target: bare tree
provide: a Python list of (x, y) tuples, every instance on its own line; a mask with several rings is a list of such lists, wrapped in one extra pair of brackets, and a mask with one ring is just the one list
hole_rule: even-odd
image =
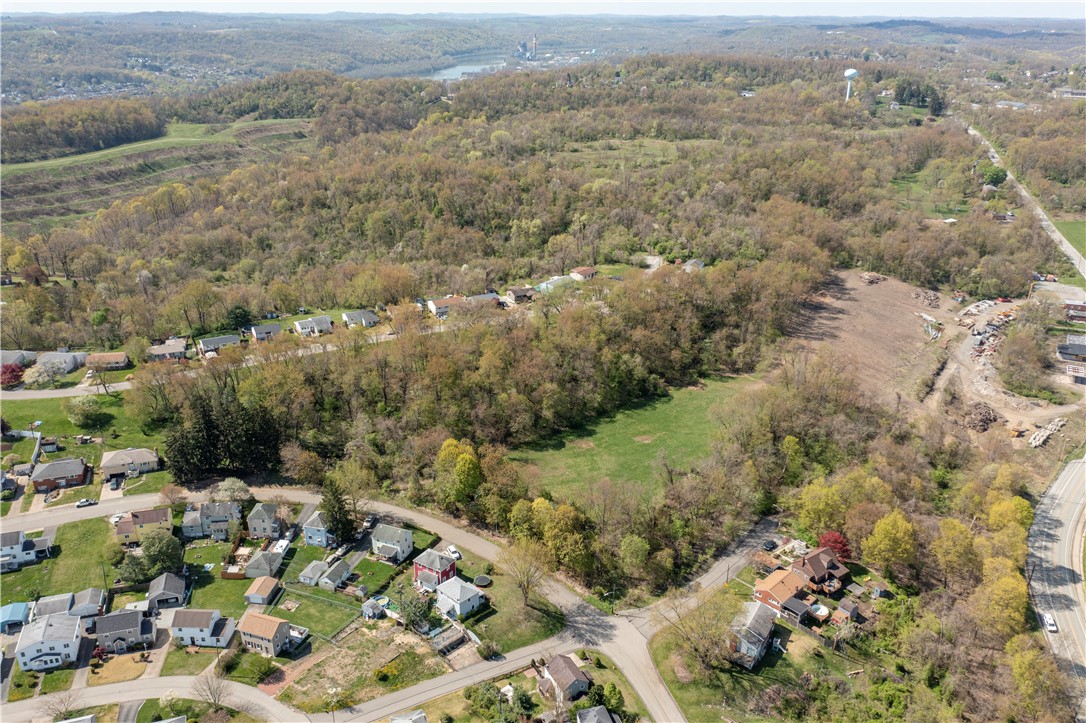
[(228, 693), (228, 686), (225, 678), (218, 670), (206, 672), (197, 677), (193, 684), (193, 692), (197, 697), (215, 708), (225, 707)]
[(173, 484), (167, 484), (161, 489), (160, 494), (164, 500), (172, 507), (184, 504), (187, 500), (187, 495), (185, 490), (180, 486)]
[(72, 717), (72, 713), (78, 710), (81, 706), (80, 690), (69, 689), (64, 691), (48, 695), (40, 700), (39, 709), (42, 714), (47, 716), (52, 720), (64, 720)]
[(519, 541), (511, 547), (503, 550), (499, 558), (499, 565), (505, 569), (522, 595), (523, 604), (527, 605), (530, 595), (540, 587), (547, 570), (546, 565), (549, 555), (545, 547), (539, 543), (530, 541)]
[(658, 612), (658, 619), (676, 633), (683, 649), (697, 660), (706, 670), (725, 669), (730, 666), (729, 643), (731, 637), (730, 624), (740, 607), (738, 599), (724, 592), (703, 591), (691, 597), (674, 594), (665, 599)]

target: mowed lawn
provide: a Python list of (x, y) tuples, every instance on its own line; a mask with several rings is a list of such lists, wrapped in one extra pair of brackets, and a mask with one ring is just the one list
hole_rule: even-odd
[[(184, 551), (184, 561), (189, 567), (190, 576), (195, 571), (197, 575), (194, 585), (189, 607), (196, 609), (219, 609), (224, 617), (240, 618), (247, 608), (244, 596), (253, 581), (249, 579), (230, 580), (221, 578), (222, 564), (222, 556), (230, 548), (224, 543), (196, 547), (190, 546)], [(204, 564), (214, 564), (214, 568), (206, 573), (203, 568)]]
[(1056, 227), (1076, 250), (1081, 254), (1086, 255), (1086, 220), (1058, 220), (1053, 222)]
[(700, 387), (673, 390), (670, 396), (618, 412), (584, 429), (571, 431), (544, 445), (534, 445), (517, 448), (510, 453), (510, 459), (524, 464), (528, 481), (561, 497), (576, 498), (586, 493), (591, 486), (603, 478), (616, 482), (632, 482), (653, 491), (661, 489), (658, 461), (662, 452), (670, 464), (681, 467), (692, 464), (708, 455), (713, 430), (719, 427), (715, 420), (714, 410), (723, 410), (756, 381), (749, 378), (706, 379)]
[(101, 405), (103, 440), (102, 444), (77, 445), (70, 437), (98, 431), (76, 427), (69, 421), (62, 405), (63, 399), (52, 399), (3, 401), (3, 416), (14, 429), (27, 429), (29, 424), (40, 420), (43, 424), (36, 429), (46, 436), (69, 437), (60, 440), (63, 451), (46, 455), (52, 460), (74, 457), (83, 457), (91, 464), (97, 464), (103, 452), (134, 447), (151, 449), (162, 446), (161, 435), (145, 435), (136, 421), (128, 417), (123, 407), (123, 394), (96, 395)]
[(59, 526), (55, 542), (54, 557), (11, 573), (4, 573), (0, 588), (0, 604), (30, 600), (33, 590), (45, 596), (67, 592), (78, 592), (89, 587), (109, 587), (117, 573), (105, 561), (105, 551), (111, 532), (108, 522), (103, 519), (91, 519)]

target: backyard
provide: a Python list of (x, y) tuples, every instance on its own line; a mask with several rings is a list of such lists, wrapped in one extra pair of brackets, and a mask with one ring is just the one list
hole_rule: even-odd
[(362, 601), (353, 601), (347, 595), (338, 595), (339, 601), (330, 600), (325, 597), (314, 595), (297, 587), (283, 593), (275, 607), (267, 611), (270, 615), (287, 620), (293, 624), (308, 628), (312, 634), (330, 638), (338, 632), (359, 615)]
[[(240, 618), (247, 608), (244, 595), (252, 583), (252, 579), (229, 580), (220, 578), (223, 555), (230, 550), (226, 543), (205, 544), (198, 542), (185, 548), (184, 561), (189, 567), (190, 576), (194, 571), (196, 575), (189, 607), (200, 609), (219, 609), (224, 617)], [(204, 569), (204, 565), (214, 565), (210, 571)]]
[(90, 519), (63, 525), (58, 528), (53, 550), (53, 557), (10, 573), (5, 573), (0, 591), (0, 604), (4, 604), (35, 599), (35, 594), (42, 596), (67, 592), (77, 592), (89, 587), (109, 587), (117, 572), (106, 562), (106, 544), (110, 538), (110, 528), (108, 522), (102, 519)]
[(714, 410), (725, 410), (729, 403), (756, 382), (748, 378), (717, 378), (705, 380), (698, 386), (673, 390), (670, 396), (622, 410), (587, 427), (558, 436), (550, 443), (517, 448), (510, 453), (510, 459), (523, 464), (526, 479), (532, 484), (559, 496), (578, 497), (587, 493), (591, 486), (605, 477), (616, 483), (633, 483), (652, 492), (663, 489), (658, 467), (661, 455), (665, 455), (670, 463), (680, 465), (691, 464), (708, 455), (712, 435)]

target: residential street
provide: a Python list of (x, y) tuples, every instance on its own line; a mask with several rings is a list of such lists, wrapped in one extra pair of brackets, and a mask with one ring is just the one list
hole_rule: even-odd
[(1086, 599), (1083, 588), (1083, 544), (1086, 533), (1086, 458), (1070, 462), (1042, 498), (1035, 511), (1035, 518), (1028, 537), (1029, 552), (1028, 567), (1033, 604), (1038, 614), (1049, 613), (1056, 619), (1058, 633), (1046, 632), (1053, 653), (1062, 659), (1075, 687), (1079, 702), (1079, 717), (1086, 720)]
[[(588, 604), (566, 586), (552, 579), (544, 587), (544, 595), (563, 610), (567, 624), (562, 633), (545, 641), (518, 650), (497, 661), (485, 661), (337, 713), (337, 720), (374, 721), (469, 685), (520, 669), (531, 660), (585, 647), (597, 648), (614, 660), (643, 701), (653, 721), (682, 721), (682, 714), (652, 662), (647, 641), (664, 625), (667, 607), (663, 602), (646, 609), (623, 611), (611, 617)], [(491, 561), (496, 561), (502, 549), (494, 542), (425, 513), (375, 501), (366, 508), (388, 521), (405, 521), (438, 534), (447, 543), (455, 544)], [(79, 510), (73, 506), (44, 513), (22, 515), (10, 529), (30, 530), (148, 507), (161, 502), (157, 495), (133, 495)], [(747, 556), (767, 539), (774, 538), (775, 522), (763, 520), (720, 560), (690, 586), (690, 591), (719, 588), (744, 566)], [(237, 686), (246, 690), (237, 699), (250, 704), (262, 701), (268, 720), (285, 721), (301, 720), (302, 714), (292, 711), (255, 688)], [(141, 681), (140, 687), (110, 701), (121, 702), (160, 696), (162, 680), (184, 682), (172, 686), (177, 693), (186, 691), (193, 678), (177, 677)], [(319, 494), (304, 489), (285, 487), (253, 488), (257, 499), (267, 500), (278, 495), (307, 505), (319, 503)], [(29, 720), (35, 710), (33, 705), (10, 709), (5, 705), (5, 720)], [(83, 703), (92, 706), (104, 690), (116, 686), (88, 689), (94, 696)], [(331, 715), (309, 716), (313, 720), (332, 720)], [(692, 600), (677, 602), (678, 610)], [(194, 502), (203, 496), (191, 495)]]

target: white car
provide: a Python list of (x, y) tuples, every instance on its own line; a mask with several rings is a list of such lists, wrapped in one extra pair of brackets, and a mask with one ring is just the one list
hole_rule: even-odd
[(455, 545), (449, 545), (446, 549), (446, 553), (450, 556), (457, 560), (462, 559), (462, 555)]
[(1058, 632), (1058, 628), (1056, 622), (1054, 618), (1051, 614), (1046, 613), (1042, 615), (1042, 619), (1045, 629), (1049, 632), (1054, 633)]
[(125, 517), (125, 513), (118, 513), (110, 516), (110, 522), (115, 525), (119, 523)]
[(78, 501), (75, 506), (79, 508), (95, 505), (97, 504), (97, 500), (83, 498)]

